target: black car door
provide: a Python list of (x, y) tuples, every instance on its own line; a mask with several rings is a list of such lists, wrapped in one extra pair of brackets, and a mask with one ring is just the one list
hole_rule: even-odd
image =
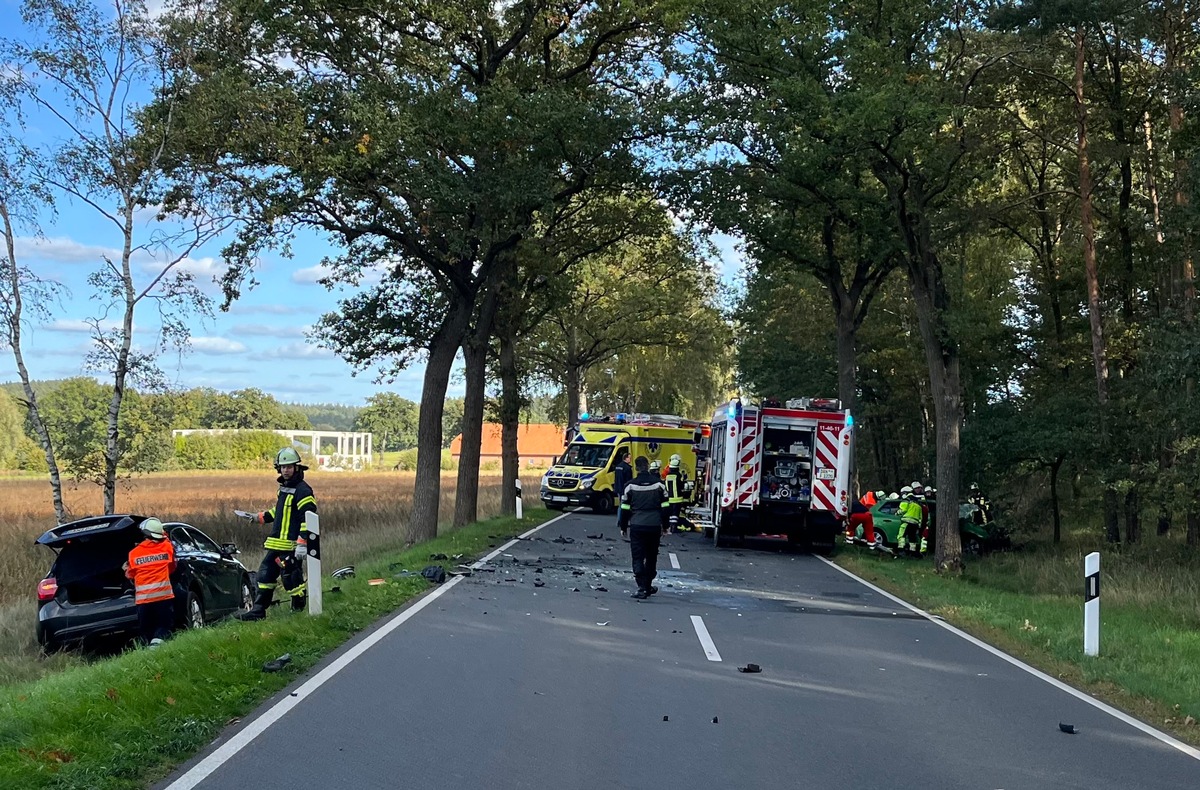
[(242, 566), (234, 559), (223, 555), (218, 544), (197, 528), (189, 526), (188, 530), (198, 547), (204, 563), (204, 577), (200, 581), (205, 588), (206, 604), (210, 618), (227, 614), (241, 606)]

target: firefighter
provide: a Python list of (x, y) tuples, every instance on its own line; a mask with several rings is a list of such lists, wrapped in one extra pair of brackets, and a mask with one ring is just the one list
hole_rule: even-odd
[(652, 583), (657, 574), (657, 556), (662, 535), (667, 534), (669, 522), (669, 502), (666, 487), (658, 476), (650, 471), (650, 464), (644, 456), (639, 456), (634, 463), (638, 476), (626, 486), (621, 505), (621, 535), (630, 539), (632, 568), (638, 587), (632, 597), (643, 601), (659, 591)]
[(280, 580), (291, 598), (292, 611), (302, 611), (306, 606), (306, 588), (303, 572), (303, 561), (307, 554), (308, 533), (305, 517), (308, 512), (317, 512), (313, 490), (303, 477), (308, 467), (301, 463), (300, 455), (293, 447), (285, 447), (277, 453), (274, 466), (279, 475), (278, 497), (275, 506), (256, 515), (257, 523), (273, 525), (264, 545), (266, 552), (256, 575), (258, 593), (252, 608), (236, 617), (243, 620), (262, 620), (273, 600), (276, 581)]
[(687, 531), (691, 524), (685, 524), (681, 518), (681, 513), (685, 498), (685, 489), (687, 481), (686, 471), (681, 468), (681, 455), (673, 454), (669, 460), (664, 482), (668, 496), (669, 510), (669, 522), (671, 532)]
[(661, 461), (657, 459), (649, 462), (649, 471), (657, 477), (662, 478), (663, 476), (663, 472), (661, 466)]
[(972, 514), (972, 517), (978, 525), (982, 525), (987, 524), (990, 520), (990, 502), (983, 494), (977, 483), (971, 483), (967, 503), (977, 506), (978, 510)]
[(920, 534), (922, 528), (923, 512), (921, 505), (915, 498), (912, 486), (904, 486), (901, 490), (901, 503), (898, 510), (901, 520), (897, 541), (897, 548), (898, 552), (904, 552), (911, 543), (915, 552), (919, 544)]
[(135, 600), (140, 638), (142, 643), (152, 648), (157, 647), (170, 635), (175, 621), (175, 598), (170, 577), (176, 568), (174, 546), (165, 534), (163, 522), (157, 518), (151, 517), (140, 522), (139, 529), (146, 538), (130, 551), (127, 562), (122, 566), (125, 574), (134, 584)]
[(859, 502), (868, 509), (875, 506), (878, 502), (881, 496), (880, 492), (869, 491), (860, 498)]
[(633, 471), (630, 462), (630, 452), (626, 449), (620, 450), (620, 461), (613, 467), (614, 481), (614, 494), (617, 505), (617, 525), (620, 526), (621, 517), (620, 504), (622, 496), (627, 485), (633, 477)]

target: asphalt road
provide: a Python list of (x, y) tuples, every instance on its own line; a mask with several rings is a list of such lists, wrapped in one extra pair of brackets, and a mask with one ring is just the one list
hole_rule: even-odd
[[(435, 787), (487, 788), (936, 788), (1115, 790), (1200, 787), (1200, 761), (903, 607), (815, 557), (791, 553), (766, 540), (719, 551), (697, 533), (668, 537), (660, 555), (660, 593), (645, 603), (631, 599), (628, 545), (620, 540), (612, 518), (579, 513), (551, 523), (430, 600), (400, 625), (365, 635), (263, 708), (160, 787), (213, 790)], [(763, 667), (757, 675), (736, 671), (750, 661)], [(1059, 722), (1073, 724), (1077, 734), (1060, 733)]]

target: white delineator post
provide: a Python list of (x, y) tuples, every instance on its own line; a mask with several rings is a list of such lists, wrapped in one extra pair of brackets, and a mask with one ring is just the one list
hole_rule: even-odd
[(523, 486), (522, 481), (518, 478), (516, 480), (515, 493), (515, 508), (516, 518), (519, 520), (523, 520), (523, 511), (522, 496)]
[(1084, 650), (1086, 656), (1097, 656), (1099, 649), (1100, 623), (1100, 554), (1096, 551), (1085, 556), (1085, 595), (1084, 618)]
[(305, 517), (306, 527), (309, 534), (307, 561), (307, 575), (308, 609), (310, 615), (315, 616), (323, 613), (320, 549), (320, 541), (319, 514), (312, 512), (308, 512)]

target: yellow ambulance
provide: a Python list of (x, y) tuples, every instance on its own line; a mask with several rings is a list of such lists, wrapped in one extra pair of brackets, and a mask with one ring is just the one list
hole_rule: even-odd
[(610, 417), (596, 418), (583, 417), (560, 459), (543, 477), (541, 483), (541, 499), (548, 508), (558, 510), (571, 506), (588, 506), (598, 513), (612, 513), (615, 503), (613, 470), (626, 450), (631, 454), (631, 468), (636, 457), (643, 456), (652, 462), (658, 460), (665, 469), (672, 454), (681, 455), (681, 468), (686, 471), (689, 480), (696, 480), (696, 446), (701, 423), (670, 415), (619, 414)]

